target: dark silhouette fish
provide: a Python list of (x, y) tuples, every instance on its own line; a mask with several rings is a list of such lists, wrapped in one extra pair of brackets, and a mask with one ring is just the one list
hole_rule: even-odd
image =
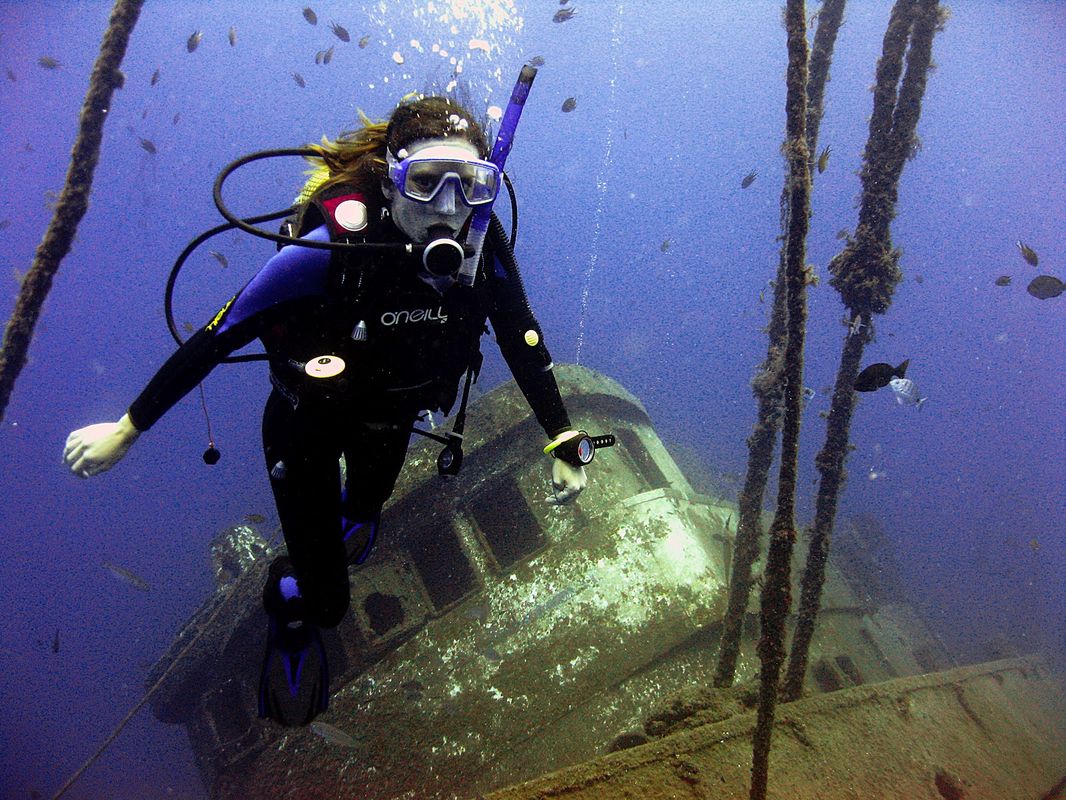
[(564, 8), (557, 11), (553, 16), (552, 21), (556, 23), (562, 23), (573, 18), (576, 12), (576, 10), (572, 8)]
[(52, 653), (58, 653), (60, 649), (59, 629), (57, 628), (55, 632), (52, 644)]
[(331, 31), (343, 42), (350, 42), (350, 34), (344, 27), (334, 21), (331, 21), (330, 26)]
[(1056, 277), (1047, 275), (1042, 275), (1033, 279), (1027, 287), (1027, 292), (1031, 295), (1041, 300), (1053, 298), (1061, 295), (1066, 288), (1066, 284)]
[(568, 113), (572, 111), (577, 107), (576, 98), (572, 97), (567, 97), (562, 104), (561, 109), (564, 113)]
[(303, 16), (307, 22), (313, 25), (317, 25), (317, 16), (313, 10), (309, 7), (305, 7), (302, 12)]
[(994, 282), (996, 286), (1000, 286), (1002, 287), (1009, 286), (1011, 282), (1011, 276), (1007, 275), (1001, 275)]
[(147, 152), (153, 155), (157, 153), (157, 148), (151, 140), (140, 137), (138, 137), (141, 147)]
[(331, 45), (323, 54), (322, 60), (322, 64), (326, 65), (330, 64), (333, 54), (335, 46)]
[(909, 359), (901, 363), (898, 367), (894, 367), (890, 364), (882, 362), (868, 366), (858, 375), (854, 385), (854, 390), (862, 392), (871, 392), (887, 386), (893, 378), (904, 378), (909, 361)]
[(831, 151), (831, 146), (826, 146), (822, 151), (817, 160), (817, 169), (819, 174), (823, 173), (827, 167)]
[(545, 61), (543, 57), (538, 55), (531, 58), (528, 63), (534, 67), (540, 67), (544, 65)]
[(299, 73), (295, 72), (292, 75), (295, 82), (300, 88), (305, 88), (306, 84), (304, 79)]
[(1038, 266), (1039, 260), (1038, 254), (1030, 247), (1019, 240), (1016, 245), (1025, 261), (1032, 266)]
[(15, 82), (17, 81), (17, 77), (13, 71), (9, 67), (6, 70), (6, 75), (10, 81)]
[(198, 30), (189, 36), (187, 43), (187, 51), (190, 53), (194, 52), (198, 47), (202, 39), (202, 32)]
[(755, 180), (757, 176), (757, 172), (753, 170), (746, 175), (745, 175), (740, 184), (741, 188), (744, 189), (748, 188)]
[(226, 257), (221, 253), (210, 249), (209, 254), (216, 259), (223, 268), (228, 268), (228, 261)]
[(42, 56), (38, 59), (38, 63), (42, 68), (53, 70), (60, 67), (61, 63), (55, 59), (49, 56)]
[(102, 566), (110, 571), (116, 577), (125, 582), (134, 588), (140, 591), (146, 592), (150, 590), (148, 582), (134, 573), (124, 568), (108, 562), (103, 562)]
[(237, 38), (235, 28), (231, 26), (228, 32), (228, 40), (231, 47), (235, 46)]
[(160, 70), (156, 69), (152, 75), (150, 81), (150, 86), (155, 86), (158, 82), (160, 78)]
[(365, 48), (370, 40), (370, 35), (363, 35), (359, 40), (357, 45), (361, 48)]

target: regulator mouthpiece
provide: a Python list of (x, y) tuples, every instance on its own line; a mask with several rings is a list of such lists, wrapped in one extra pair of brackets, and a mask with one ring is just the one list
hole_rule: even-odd
[(451, 230), (446, 226), (432, 226), (428, 231), (430, 239), (423, 252), (422, 259), (423, 266), (432, 275), (437, 277), (454, 276), (463, 264), (464, 256), (463, 246), (452, 238)]

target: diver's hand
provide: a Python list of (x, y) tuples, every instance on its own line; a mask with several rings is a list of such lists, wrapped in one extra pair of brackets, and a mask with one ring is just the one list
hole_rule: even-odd
[(560, 505), (573, 501), (586, 488), (588, 481), (587, 476), (583, 467), (576, 467), (561, 459), (553, 459), (552, 474), (553, 497), (548, 499), (549, 503)]
[(94, 476), (110, 469), (122, 459), (141, 433), (133, 425), (127, 413), (118, 422), (94, 424), (74, 431), (67, 438), (63, 458), (72, 473), (79, 477), (86, 478)]

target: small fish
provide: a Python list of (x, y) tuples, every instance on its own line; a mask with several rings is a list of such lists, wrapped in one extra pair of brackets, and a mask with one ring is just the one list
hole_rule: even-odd
[(306, 21), (312, 25), (317, 25), (317, 16), (313, 10), (309, 7), (305, 7), (302, 12), (302, 14)]
[(347, 748), (356, 748), (359, 746), (358, 741), (349, 734), (337, 727), (323, 721), (317, 720), (311, 723), (309, 727), (312, 732), (324, 740), (334, 745)]
[(1053, 298), (1061, 295), (1066, 288), (1066, 284), (1057, 277), (1046, 275), (1042, 275), (1033, 279), (1027, 286), (1027, 292), (1031, 295), (1042, 300)]
[(60, 650), (59, 628), (56, 628), (52, 644), (52, 652), (57, 654)]
[(322, 59), (324, 55), (324, 51), (316, 51), (315, 58), (315, 64), (319, 66), (322, 62)]
[(836, 234), (836, 240), (843, 240), (848, 238), (851, 232), (846, 228), (841, 228)]
[(265, 522), (266, 518), (264, 515), (256, 513), (249, 513), (245, 515), (244, 519), (249, 522), (255, 524), (261, 524)]
[(660, 252), (665, 253), (669, 251), (671, 243), (671, 239), (665, 239), (660, 246)]
[(220, 265), (224, 268), (228, 268), (228, 261), (226, 257), (221, 253), (210, 249), (209, 254), (217, 260)]
[(858, 334), (866, 326), (862, 319), (861, 314), (856, 314), (853, 319), (849, 320), (846, 315), (841, 322), (849, 328), (848, 337)]
[(1040, 544), (1037, 538), (1034, 537), (1030, 540), (1029, 545), (1030, 548), (1033, 553), (1038, 553), (1040, 549)]
[(483, 603), (472, 607), (462, 612), (462, 617), (468, 619), (476, 620), (483, 623), (489, 616), (489, 610), (487, 605)]
[(304, 78), (297, 72), (293, 72), (292, 76), (296, 84), (301, 88), (305, 88), (306, 84)]
[(545, 64), (545, 59), (541, 56), (538, 55), (531, 58), (528, 63), (534, 67), (541, 67)]
[(914, 278), (915, 282), (921, 285), (924, 281), (924, 277), (920, 274), (916, 274)]
[(1001, 275), (994, 281), (995, 285), (1003, 287), (1011, 285), (1011, 276), (1007, 275)]
[(564, 8), (557, 11), (553, 16), (552, 21), (556, 23), (562, 23), (571, 19), (575, 16), (576, 10), (573, 8)]
[(146, 119), (148, 113), (148, 109), (146, 108), (142, 110), (141, 118), (142, 120)]
[(8, 67), (6, 70), (6, 75), (9, 80), (13, 82), (17, 82), (17, 77), (13, 71)]
[(360, 49), (365, 48), (368, 44), (370, 40), (370, 35), (363, 35), (358, 41), (358, 45)]
[(195, 329), (191, 322), (186, 321), (182, 323), (183, 330), (187, 333), (194, 333)]
[(1016, 245), (1025, 261), (1032, 266), (1038, 266), (1039, 260), (1038, 254), (1030, 247), (1019, 240), (1020, 241), (1016, 241)]
[(138, 136), (141, 148), (150, 154), (157, 154), (157, 148), (151, 140), (143, 138)]
[(804, 386), (803, 391), (803, 404), (805, 405), (810, 402), (813, 398), (817, 396), (817, 392), (813, 388)]
[(331, 61), (333, 54), (335, 46), (332, 45), (323, 53), (322, 62), (323, 65), (328, 65)]
[(744, 176), (740, 184), (740, 188), (744, 189), (748, 188), (755, 180), (757, 176), (757, 172), (753, 170)]
[(827, 167), (831, 151), (831, 147), (827, 145), (822, 151), (818, 157), (817, 162), (817, 169), (819, 174), (823, 173)]
[(896, 367), (884, 362), (876, 363), (865, 368), (857, 377), (854, 386), (854, 390), (862, 392), (871, 392), (887, 386), (893, 378), (904, 378), (909, 362), (909, 358)]
[(178, 123), (180, 119), (180, 112), (176, 112), (173, 117), (172, 120), (172, 124), (174, 125), (178, 124)]
[(157, 68), (153, 73), (150, 80), (150, 86), (155, 86), (158, 82), (160, 78), (160, 69)]
[(45, 69), (53, 70), (62, 66), (60, 62), (49, 56), (41, 56), (38, 60), (38, 64)]
[(236, 34), (235, 27), (231, 26), (228, 31), (227, 37), (230, 45), (232, 47), (236, 45), (237, 38)]
[(132, 572), (124, 568), (108, 562), (102, 562), (102, 566), (108, 570), (115, 576), (140, 591), (146, 592), (150, 590), (150, 586), (144, 579)]
[(350, 36), (348, 31), (342, 26), (334, 21), (331, 21), (330, 26), (331, 31), (343, 42), (350, 42)]
[(887, 472), (883, 471), (876, 471), (872, 466), (868, 473), (868, 479), (872, 481), (877, 479), (882, 478), (887, 476)]
[(568, 113), (572, 111), (577, 107), (576, 98), (572, 97), (567, 97), (562, 104), (561, 109), (564, 113)]
[(187, 43), (187, 50), (190, 54), (195, 51), (199, 45), (202, 39), (202, 32), (198, 30), (189, 36)]
[(928, 398), (921, 396), (917, 386), (913, 380), (905, 378), (894, 378), (889, 381), (889, 385), (899, 405), (915, 405), (920, 409), (922, 405)]

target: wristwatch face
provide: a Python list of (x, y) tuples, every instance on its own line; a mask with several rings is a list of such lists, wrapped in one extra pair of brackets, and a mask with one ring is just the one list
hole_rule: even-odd
[(583, 437), (578, 441), (576, 451), (577, 459), (582, 465), (586, 465), (592, 461), (594, 456), (594, 447), (591, 441), (588, 437)]

